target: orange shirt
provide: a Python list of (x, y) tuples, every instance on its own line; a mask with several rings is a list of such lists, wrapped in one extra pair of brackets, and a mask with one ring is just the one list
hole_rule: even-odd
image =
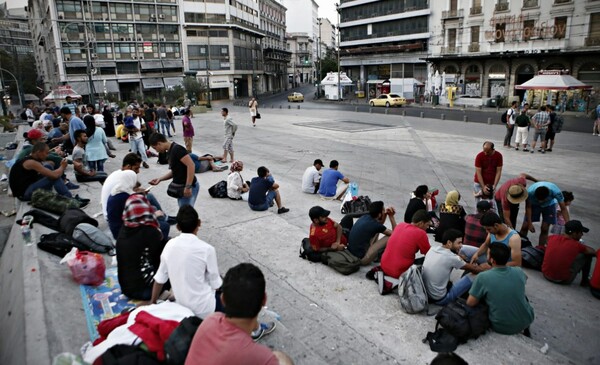
[[(309, 238), (311, 246), (313, 250), (318, 251), (323, 248), (329, 248), (336, 241), (337, 235), (337, 230), (335, 226), (335, 222), (328, 217), (326, 225), (319, 225), (311, 224)], [(343, 234), (340, 241), (342, 245), (347, 245), (347, 239)]]

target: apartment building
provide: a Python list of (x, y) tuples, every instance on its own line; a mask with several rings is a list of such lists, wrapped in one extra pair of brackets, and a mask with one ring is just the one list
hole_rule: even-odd
[(262, 0), (259, 2), (260, 12), (260, 28), (265, 36), (262, 40), (262, 44), (264, 64), (264, 92), (279, 92), (288, 88), (288, 80), (287, 69), (288, 65), (291, 60), (291, 52), (288, 51), (285, 37), (286, 29), (286, 8), (282, 4), (275, 0)]
[[(294, 62), (297, 71), (300, 66), (302, 68), (301, 73), (308, 72), (312, 74), (308, 77), (301, 77), (302, 80), (314, 79), (316, 75), (316, 66), (318, 51), (317, 47), (318, 43), (319, 32), (318, 9), (319, 7), (315, 0), (281, 0), (281, 3), (287, 8), (286, 17), (286, 32), (290, 34), (305, 35), (310, 39), (310, 49), (301, 52), (305, 52), (299, 57), (310, 55), (310, 60), (311, 68), (309, 72), (307, 66), (301, 63)], [(301, 43), (305, 42), (302, 39)]]
[(313, 83), (315, 75), (315, 69), (313, 49), (313, 38), (306, 33), (289, 33), (286, 35), (287, 49), (291, 54), (291, 61), (288, 65), (288, 81), (289, 87), (296, 87), (306, 83)]

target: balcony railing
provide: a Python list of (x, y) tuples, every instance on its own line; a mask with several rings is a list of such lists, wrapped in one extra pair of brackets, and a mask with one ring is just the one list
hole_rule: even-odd
[(585, 45), (589, 47), (590, 46), (600, 46), (600, 36), (596, 36), (598, 37), (589, 37), (585, 38)]
[(571, 3), (574, 1), (572, 0), (555, 0), (554, 3), (555, 4), (562, 4)]
[(442, 19), (458, 18), (463, 17), (463, 9), (455, 9), (453, 10), (442, 11)]
[(524, 0), (523, 5), (523, 9), (528, 8), (538, 7), (538, 0)]
[(478, 43), (473, 43), (469, 45), (468, 50), (470, 52), (479, 52), (480, 50), (480, 44)]
[(441, 52), (443, 54), (449, 55), (450, 54), (456, 54), (460, 53), (461, 46), (450, 46), (448, 47), (442, 47)]
[(470, 15), (482, 15), (482, 6), (474, 6), (470, 8)]
[(507, 11), (509, 10), (509, 3), (505, 2), (501, 2), (503, 3), (496, 3), (495, 6), (495, 10), (496, 12)]

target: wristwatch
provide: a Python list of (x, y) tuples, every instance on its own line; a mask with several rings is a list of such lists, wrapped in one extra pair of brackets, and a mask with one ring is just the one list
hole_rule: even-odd
[(192, 187), (192, 185), (185, 185), (185, 187), (183, 188), (187, 189), (191, 189)]

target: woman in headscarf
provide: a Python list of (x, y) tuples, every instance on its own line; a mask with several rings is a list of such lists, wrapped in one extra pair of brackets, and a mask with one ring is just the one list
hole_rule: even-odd
[(86, 115), (83, 121), (86, 127), (86, 132), (88, 139), (85, 149), (86, 153), (88, 166), (90, 170), (102, 172), (104, 171), (104, 163), (108, 157), (107, 150), (107, 138), (103, 129), (101, 128), (97, 128), (95, 119), (93, 115)]
[(105, 133), (107, 137), (114, 137), (115, 135), (114, 117), (111, 111), (110, 106), (106, 105), (108, 106), (104, 106), (103, 110), (102, 115), (104, 119), (105, 127)]
[(236, 159), (231, 165), (230, 169), (230, 173), (227, 179), (227, 193), (229, 198), (233, 200), (243, 200), (242, 195), (249, 191), (249, 186), (244, 181), (241, 175), (241, 171), (243, 171), (243, 162)]
[(143, 193), (134, 193), (126, 199), (122, 213), (122, 227), (117, 238), (116, 244), (118, 268), (118, 278), (123, 294), (132, 299), (141, 300), (150, 300), (152, 291), (153, 278), (160, 263), (160, 257), (166, 241), (160, 228), (160, 224), (150, 203)]
[(446, 197), (445, 203), (441, 204), (439, 209), (440, 217), (440, 221), (438, 226), (435, 231), (435, 240), (444, 244), (443, 240), (443, 236), (446, 230), (451, 229), (456, 229), (464, 233), (465, 227), (465, 219), (466, 213), (463, 207), (458, 203), (461, 197), (458, 191), (454, 190), (449, 192)]
[(121, 172), (120, 179), (111, 191), (107, 203), (107, 221), (114, 238), (116, 239), (123, 224), (122, 216), (125, 204), (130, 195), (134, 194), (138, 184), (137, 175), (133, 170), (125, 170)]

